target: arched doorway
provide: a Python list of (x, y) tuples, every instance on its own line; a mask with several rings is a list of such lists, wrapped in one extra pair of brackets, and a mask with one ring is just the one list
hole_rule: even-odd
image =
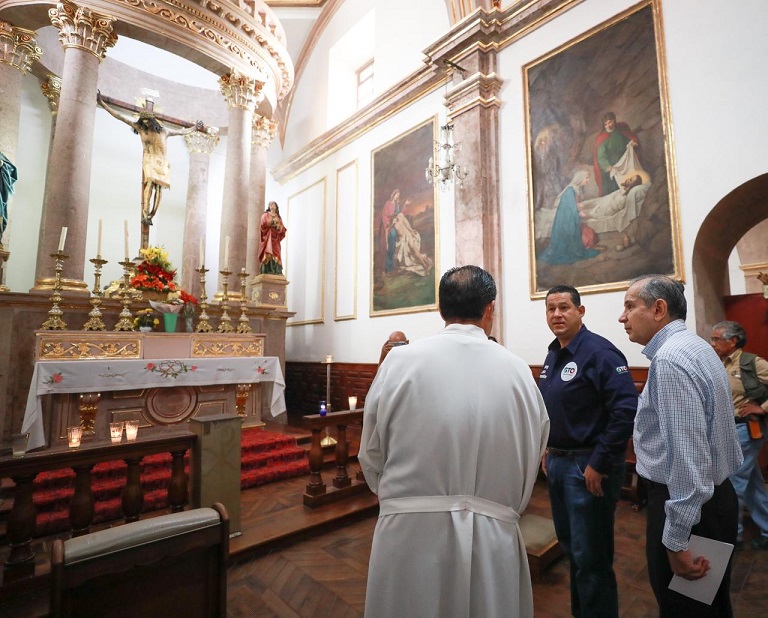
[(694, 244), (692, 263), (696, 325), (698, 334), (705, 338), (709, 337), (711, 326), (726, 317), (724, 297), (730, 293), (727, 284), (728, 261), (732, 251), (741, 238), (751, 229), (764, 220), (768, 219), (768, 172), (749, 180), (732, 191), (719, 201), (707, 216), (701, 226)]

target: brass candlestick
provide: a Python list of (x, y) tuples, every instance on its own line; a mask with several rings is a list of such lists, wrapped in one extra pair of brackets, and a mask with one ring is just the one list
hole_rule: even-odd
[(252, 329), (250, 326), (247, 311), (246, 280), (249, 275), (243, 268), (238, 275), (240, 279), (240, 286), (241, 300), (240, 298), (241, 313), (238, 322), (237, 333), (242, 334), (252, 333)]
[(130, 285), (130, 279), (134, 264), (132, 261), (127, 258), (123, 261), (118, 263), (124, 268), (123, 279), (119, 293), (121, 303), (123, 307), (119, 315), (119, 319), (114, 328), (115, 331), (134, 331), (133, 316), (129, 308), (132, 303), (132, 295)]
[(207, 297), (206, 292), (206, 279), (205, 275), (209, 270), (204, 267), (202, 264), (201, 267), (195, 271), (200, 274), (200, 283), (201, 287), (200, 298), (200, 315), (194, 332), (199, 332), (206, 333), (211, 332), (213, 328), (210, 323), (206, 310), (208, 306), (206, 302)]
[(53, 293), (50, 299), (52, 302), (52, 306), (48, 313), (48, 318), (41, 326), (41, 330), (67, 330), (67, 325), (62, 318), (63, 312), (58, 304), (62, 301), (61, 290), (61, 274), (63, 270), (63, 262), (70, 257), (64, 254), (61, 250), (49, 256), (56, 260), (55, 271), (55, 279), (53, 289)]
[(83, 331), (106, 331), (106, 326), (101, 318), (102, 314), (99, 307), (102, 302), (103, 293), (101, 290), (101, 271), (104, 264), (109, 262), (101, 258), (101, 254), (96, 257), (88, 260), (95, 266), (94, 282), (94, 286), (92, 290), (92, 295), (89, 302), (94, 307), (89, 313), (89, 318), (83, 327)]
[(219, 271), (223, 278), (223, 291), (220, 303), (221, 311), (222, 311), (220, 321), (217, 332), (222, 333), (231, 333), (235, 331), (234, 327), (232, 325), (232, 321), (227, 311), (229, 307), (228, 302), (228, 278), (233, 272), (228, 270), (223, 270)]

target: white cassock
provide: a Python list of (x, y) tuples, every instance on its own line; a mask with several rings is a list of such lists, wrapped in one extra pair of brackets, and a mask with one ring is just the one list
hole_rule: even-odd
[(381, 508), (374, 535), (368, 576), (365, 617), (475, 617), (480, 618), (533, 616), (532, 590), (524, 543), (517, 523), (530, 498), (550, 428), (546, 409), (527, 364), (499, 344), (488, 340), (483, 330), (475, 326), (452, 324), (433, 337), (393, 349), (382, 364), (366, 397), (359, 459), (368, 484), (379, 497)]

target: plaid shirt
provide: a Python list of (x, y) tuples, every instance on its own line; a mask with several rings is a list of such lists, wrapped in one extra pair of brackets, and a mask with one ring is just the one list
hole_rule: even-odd
[(686, 329), (683, 320), (675, 320), (657, 332), (642, 352), (651, 362), (647, 382), (639, 401), (634, 433), (634, 446), (637, 458), (637, 471), (641, 476), (668, 487), (670, 498), (665, 505), (666, 517), (662, 542), (671, 551), (687, 550), (691, 528), (700, 520), (701, 508), (713, 495), (714, 487), (723, 482), (738, 469), (743, 459), (733, 420), (734, 411), (728, 378), (720, 359), (708, 343)]

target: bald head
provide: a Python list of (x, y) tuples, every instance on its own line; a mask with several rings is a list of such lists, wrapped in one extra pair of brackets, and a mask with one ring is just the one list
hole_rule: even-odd
[(393, 347), (408, 344), (408, 340), (405, 334), (401, 331), (394, 331), (389, 336), (387, 340), (382, 347), (379, 362), (381, 364)]
[(389, 335), (388, 340), (390, 342), (407, 342), (408, 340), (405, 334), (401, 331), (394, 331)]

